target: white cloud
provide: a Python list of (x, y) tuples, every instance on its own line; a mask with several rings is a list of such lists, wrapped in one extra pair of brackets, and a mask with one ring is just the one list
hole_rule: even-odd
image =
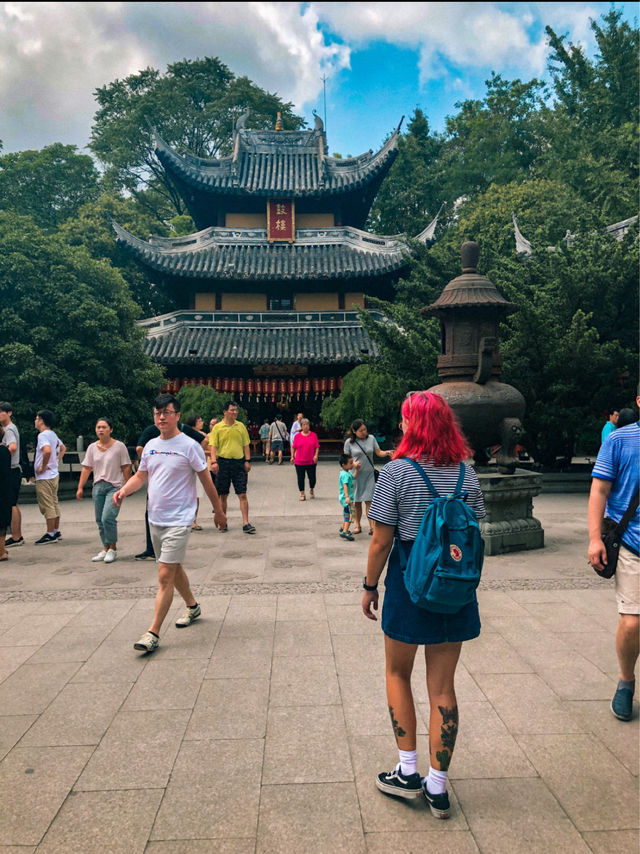
[(497, 68), (516, 65), (525, 73), (535, 74), (542, 72), (546, 47), (543, 39), (533, 39), (528, 32), (533, 15), (503, 9), (504, 4), (421, 2), (375, 2), (366, 4), (317, 2), (313, 5), (322, 21), (326, 21), (336, 34), (356, 44), (384, 41), (418, 50), (421, 84), (446, 74), (445, 68), (452, 64), (462, 68)]
[(37, 148), (55, 141), (87, 143), (95, 104), (92, 93), (97, 88), (149, 66), (164, 69), (169, 62), (217, 55), (236, 75), (246, 75), (262, 87), (292, 101), (298, 111), (316, 104), (323, 87), (321, 77), (349, 66), (349, 46), (329, 43), (319, 28), (316, 13), (308, 6), (301, 11), (299, 3), (154, 3), (14, 3), (0, 4), (0, 134), (6, 150)]

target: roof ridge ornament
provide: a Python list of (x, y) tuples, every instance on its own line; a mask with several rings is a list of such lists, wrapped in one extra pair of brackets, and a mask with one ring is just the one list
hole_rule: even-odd
[(314, 118), (315, 126), (315, 131), (323, 133), (324, 131), (324, 124), (322, 119), (317, 113), (315, 109), (311, 111)]
[(515, 212), (512, 212), (512, 217), (514, 228), (515, 239), (517, 256), (519, 259), (533, 255), (532, 245), (522, 234), (519, 229)]
[(444, 202), (438, 211), (436, 215), (423, 231), (418, 234), (414, 239), (426, 245), (432, 243), (435, 238), (435, 233), (438, 221), (439, 218), (445, 206)]
[(275, 126), (275, 130), (278, 131), (283, 131), (284, 129), (281, 116), (281, 112), (278, 111)]

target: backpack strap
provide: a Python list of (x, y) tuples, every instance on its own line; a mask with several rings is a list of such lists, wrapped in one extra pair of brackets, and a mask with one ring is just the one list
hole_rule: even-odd
[(406, 461), (411, 464), (424, 480), (428, 488), (436, 497), (441, 497), (424, 471), (422, 467), (415, 461), (409, 458), (406, 458)]
[[(430, 491), (437, 497), (441, 497), (426, 474), (421, 466), (414, 460), (406, 458), (406, 461), (410, 463), (418, 472), (426, 483)], [(456, 497), (460, 495), (466, 471), (465, 463), (461, 462), (458, 479), (453, 493)]]

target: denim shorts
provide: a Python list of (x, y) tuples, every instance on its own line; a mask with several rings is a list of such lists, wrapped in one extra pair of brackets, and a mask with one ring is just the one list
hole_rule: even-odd
[[(385, 593), (382, 610), (381, 623), (383, 632), (390, 638), (409, 644), (428, 645), (469, 640), (479, 636), (481, 627), (476, 596), (473, 601), (454, 614), (440, 614), (427, 611), (412, 602), (405, 587), (398, 541), (396, 540), (389, 558), (385, 580)], [(404, 541), (405, 553), (409, 551), (411, 543)]]

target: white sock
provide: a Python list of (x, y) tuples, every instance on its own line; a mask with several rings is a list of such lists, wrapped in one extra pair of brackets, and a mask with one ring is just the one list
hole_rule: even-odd
[(448, 772), (435, 769), (430, 766), (428, 775), (422, 782), (426, 782), (427, 788), (430, 794), (436, 795), (446, 792), (447, 781), (448, 777)]
[(398, 750), (401, 768), (401, 772), (405, 777), (416, 772), (417, 768), (417, 750), (408, 751)]

